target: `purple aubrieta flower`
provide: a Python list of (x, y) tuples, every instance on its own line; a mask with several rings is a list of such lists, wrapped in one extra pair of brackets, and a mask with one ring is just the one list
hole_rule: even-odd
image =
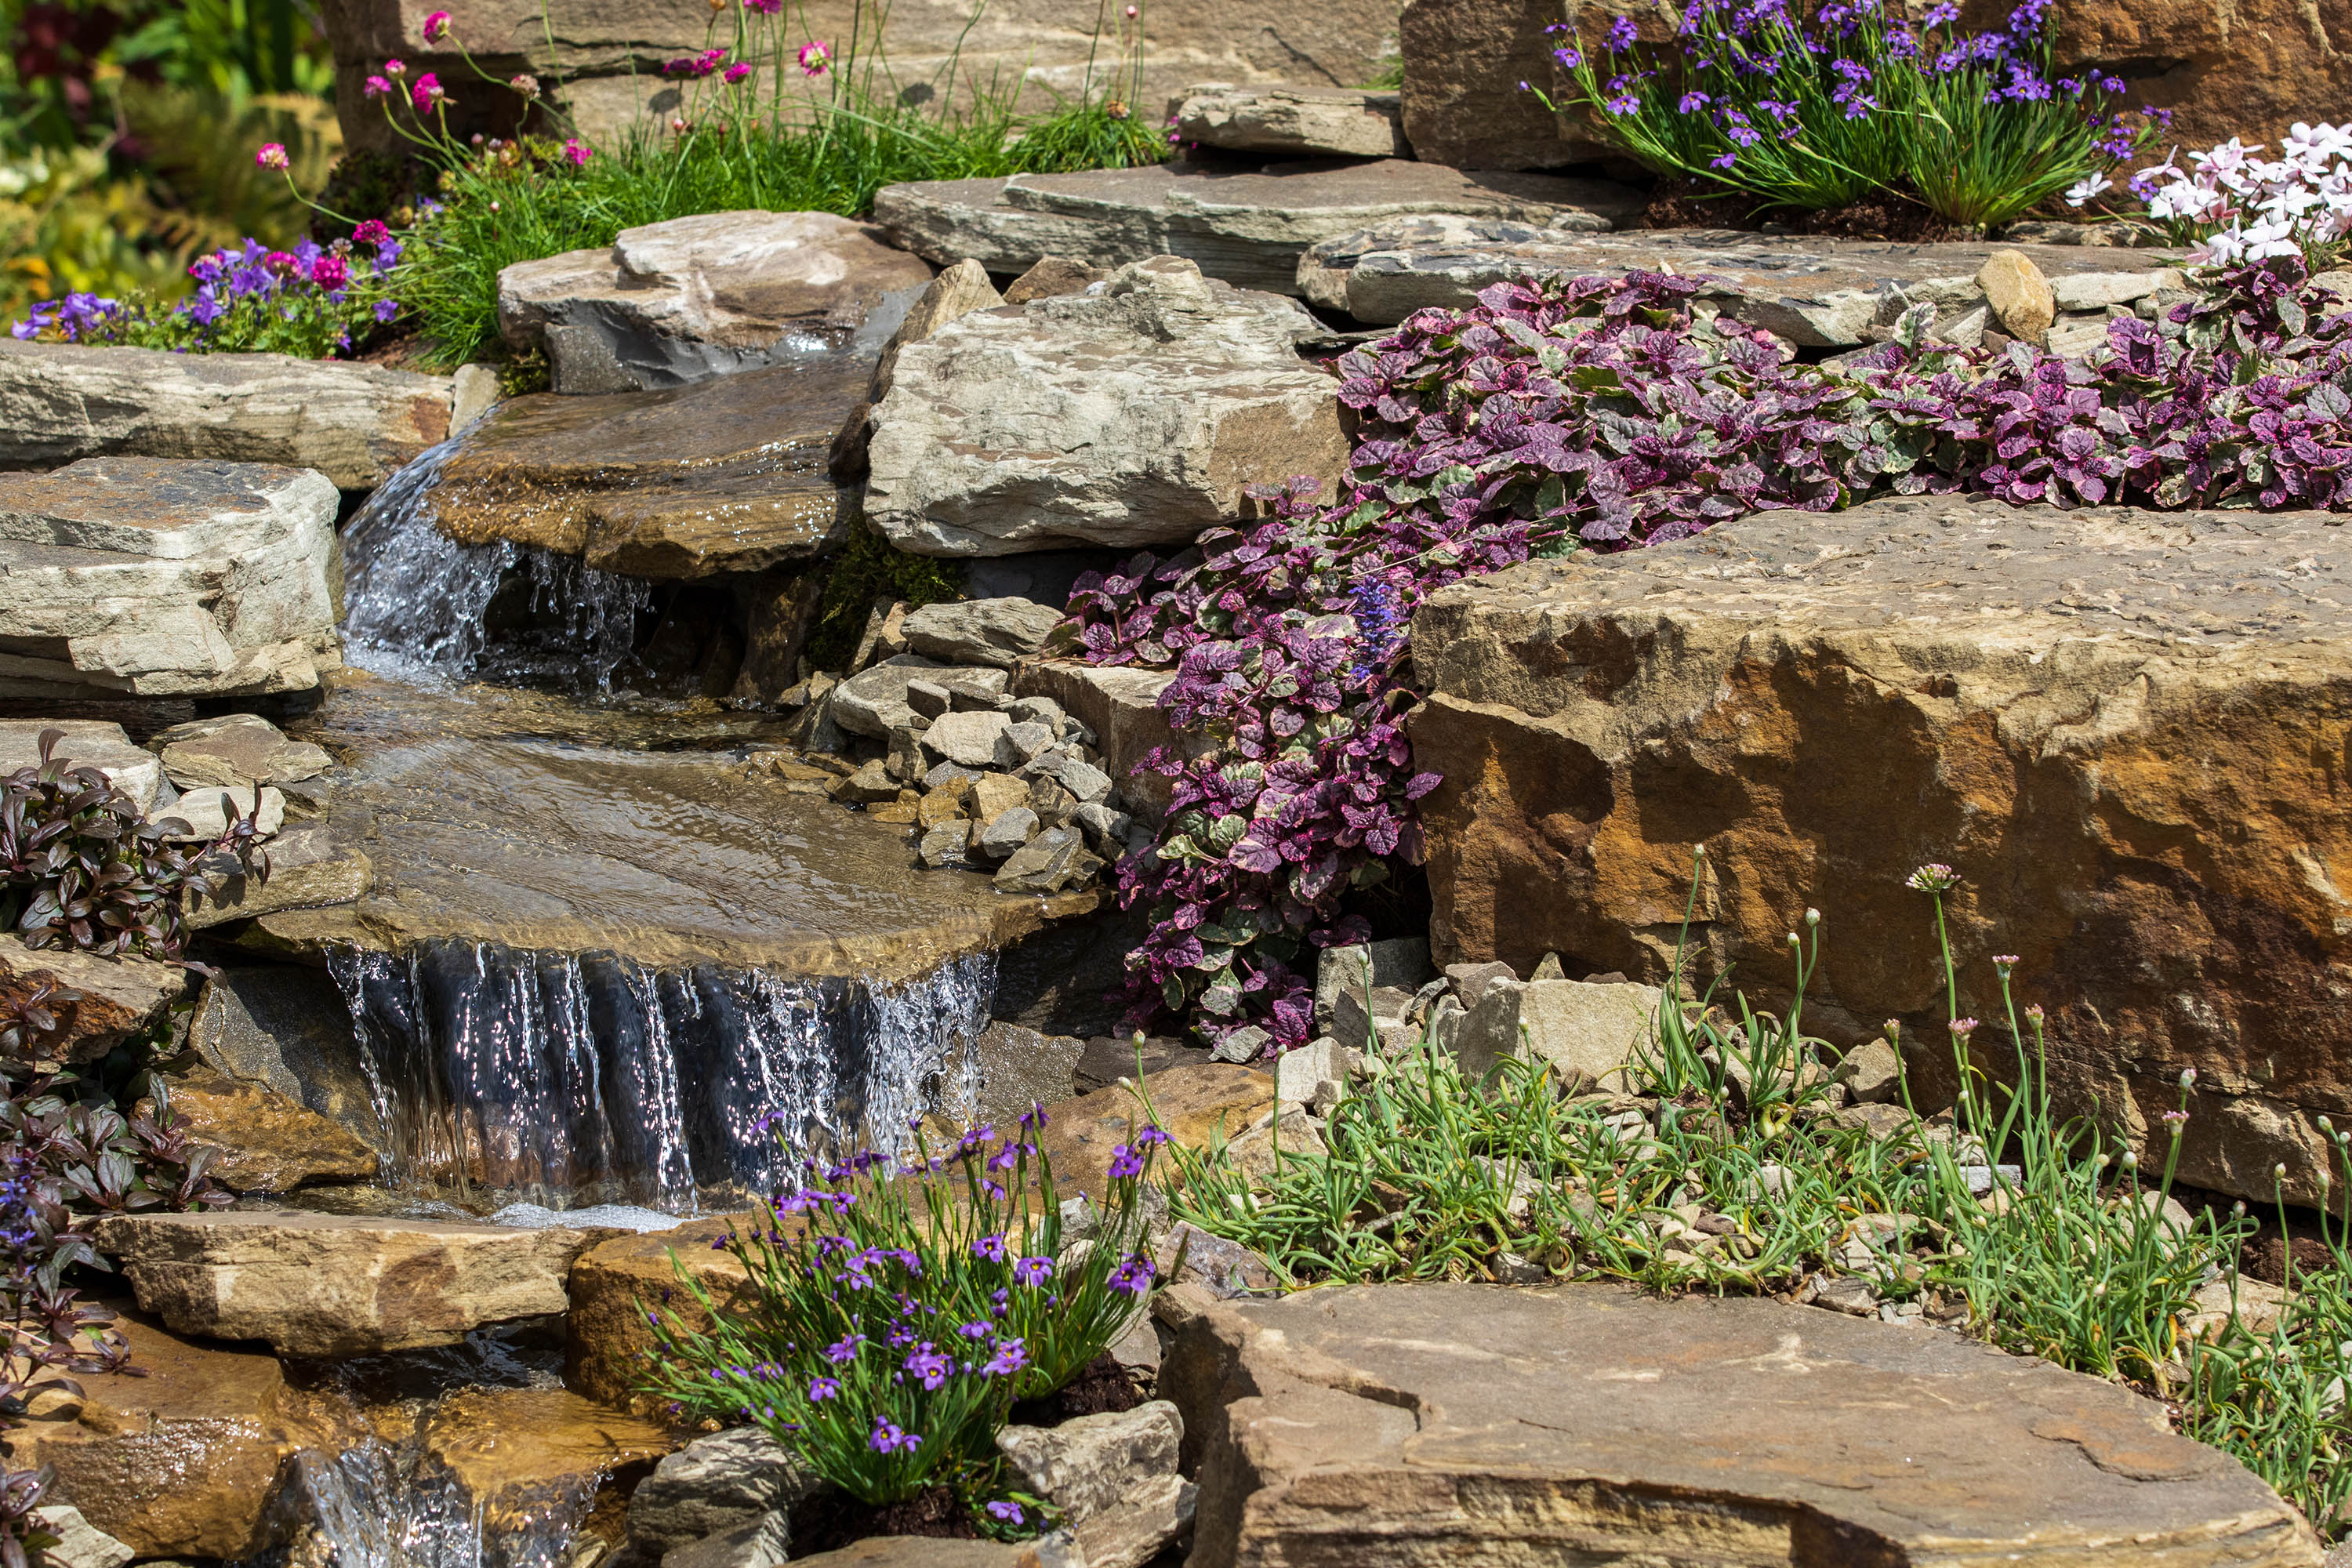
[(1024, 1511), (1019, 1504), (1008, 1500), (997, 1500), (987, 1502), (987, 1510), (992, 1516), (1002, 1522), (1016, 1525), (1023, 1523), (1025, 1518)]

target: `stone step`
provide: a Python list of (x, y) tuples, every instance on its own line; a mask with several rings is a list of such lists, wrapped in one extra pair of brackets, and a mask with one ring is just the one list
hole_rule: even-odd
[(287, 465), (317, 469), (345, 489), (369, 489), (464, 422), (452, 379), (345, 362), (310, 361), (276, 353), (182, 353), (137, 348), (0, 341), (0, 405), (9, 411), (0, 428), (0, 468), (44, 468), (107, 454)]
[(897, 244), (941, 265), (971, 257), (993, 273), (1019, 274), (1049, 255), (1107, 269), (1163, 253), (1190, 258), (1208, 275), (1245, 288), (1296, 294), (1298, 257), (1316, 243), (1402, 215), (1448, 213), (1604, 231), (1642, 210), (1642, 195), (1609, 182), (1542, 174), (1483, 173), (1386, 157), (1370, 162), (1301, 160), (1230, 168), (1189, 163), (886, 186), (876, 198), (875, 216)]
[(1225, 150), (1284, 154), (1295, 157), (1410, 157), (1401, 126), (1401, 94), (1391, 91), (1273, 86), (1237, 88), (1221, 83), (1192, 87), (1170, 103), (1175, 136), (1186, 142)]
[(1534, 278), (1668, 271), (1717, 280), (1709, 294), (1730, 314), (1807, 347), (1852, 347), (1872, 341), (1871, 327), (1890, 328), (1909, 303), (1934, 303), (1939, 322), (1950, 321), (1986, 303), (1976, 276), (1994, 252), (2017, 249), (2033, 262), (2057, 289), (2058, 309), (2103, 317), (2106, 304), (2130, 304), (2181, 283), (2175, 252), (1985, 243), (1906, 244), (1725, 230), (1643, 230), (1590, 235), (1505, 217), (1449, 214), (1389, 220), (1317, 243), (1299, 260), (1296, 290), (1310, 302), (1378, 324), (1397, 323), (1422, 308), (1463, 309), (1495, 282)]
[(215, 1339), (267, 1341), (280, 1355), (334, 1357), (459, 1343), (475, 1328), (566, 1310), (565, 1275), (578, 1254), (612, 1232), (564, 1228), (522, 1229), (486, 1225), (262, 1210), (110, 1216), (98, 1227), (97, 1249), (119, 1261), (143, 1310), (157, 1314), (176, 1332)]
[(1183, 1289), (1192, 1316), (1163, 1363), (1160, 1391), (1182, 1411), (1187, 1464), (1198, 1461), (1201, 1489), (1192, 1563), (1340, 1562), (1497, 1568), (1533, 1562), (1674, 1562), (1838, 1568), (1856, 1563), (2016, 1561), (2318, 1568), (2321, 1548), (2300, 1515), (2232, 1458), (2169, 1432), (2163, 1408), (2129, 1390), (1935, 1330), (1900, 1327), (1760, 1299), (1659, 1299), (1609, 1285), (1533, 1289), (1433, 1284), (1320, 1289), (1270, 1301), (1220, 1302)]

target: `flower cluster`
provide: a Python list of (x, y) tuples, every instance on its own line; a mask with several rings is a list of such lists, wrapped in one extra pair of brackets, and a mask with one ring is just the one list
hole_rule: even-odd
[(1668, 49), (1646, 50), (1630, 16), (1616, 16), (1593, 52), (1571, 38), (1552, 51), (1583, 104), (1599, 112), (1602, 132), (1651, 166), (1800, 208), (1838, 205), (1879, 190), (1909, 194), (1956, 224), (2001, 222), (2072, 184), (2079, 189), (2142, 148), (2164, 116), (2145, 109), (2141, 124), (2128, 124), (2116, 109), (2126, 85), (2114, 76), (2052, 77), (2045, 0), (2022, 0), (2001, 30), (1962, 33), (1957, 6), (1939, 3), (1915, 21), (1893, 0), (1829, 0), (1803, 15), (1788, 0), (1688, 0)]
[(916, 1153), (902, 1164), (866, 1151), (825, 1168), (807, 1161), (801, 1188), (763, 1205), (757, 1224), (719, 1242), (744, 1264), (753, 1286), (748, 1307), (719, 1306), (681, 1268), (680, 1276), (709, 1327), (688, 1330), (674, 1314), (647, 1311), (667, 1362), (652, 1387), (687, 1415), (759, 1424), (862, 1501), (885, 1505), (943, 1483), (961, 1493), (980, 1526), (999, 1531), (1030, 1521), (1019, 1504), (1004, 1497), (993, 1437), (1015, 1401), (1051, 1394), (1095, 1358), (1131, 1319), (1155, 1275), (1142, 1224), (1144, 1184), (1165, 1134), (1148, 1125), (1113, 1155), (1099, 1230), (1084, 1240), (1066, 1240), (1050, 1163), (1037, 1145), (1045, 1113), (1038, 1107), (1000, 1140), (992, 1126), (971, 1129), (946, 1152), (932, 1157), (917, 1123)]
[(2224, 264), (2295, 255), (2317, 265), (2336, 255), (2352, 233), (2352, 127), (2297, 122), (2291, 129), (2276, 159), (2262, 158), (2265, 144), (2245, 145), (2239, 140), (2187, 154), (2194, 173), (2179, 168), (2178, 153), (2131, 179), (2130, 189), (2146, 203), (2150, 216), (2171, 229), (2175, 238), (2196, 243), (2191, 259)]
[(352, 352), (356, 339), (395, 319), (401, 308), (390, 282), (403, 246), (380, 221), (360, 225), (352, 242), (322, 247), (306, 237), (290, 250), (272, 249), (249, 237), (242, 246), (200, 256), (188, 268), (195, 285), (191, 296), (164, 310), (85, 293), (37, 304), (10, 330), (17, 340), (51, 339), (71, 342), (105, 342), (196, 352), (264, 351), (316, 358)]
[(1400, 718), (1413, 700), (1403, 626), (1423, 597), (1443, 584), (1538, 555), (1662, 543), (1767, 507), (1829, 510), (1876, 494), (1970, 490), (2017, 502), (2352, 507), (2352, 316), (2326, 316), (2333, 298), (2308, 289), (2299, 262), (2219, 274), (2213, 293), (2157, 323), (2118, 319), (2101, 354), (2072, 362), (2019, 343), (2000, 354), (1927, 342), (1927, 308), (1906, 316), (1894, 341), (1843, 367), (1801, 364), (1770, 334), (1693, 310), (1700, 282), (1660, 274), (1497, 283), (1468, 311), (1425, 310), (1341, 361), (1341, 398), (1361, 422), (1346, 495), (1318, 510), (1308, 483), (1257, 493), (1274, 515), (1251, 529), (1213, 531), (1171, 562), (1141, 555), (1115, 574), (1080, 578), (1060, 638), (1089, 661), (1174, 669), (1159, 702), (1182, 740), (1145, 761), (1175, 783), (1162, 841), (1120, 866), (1122, 900), (1149, 907), (1153, 929), (1129, 959), (1139, 1024), (1165, 1006), (1213, 1034), (1262, 1026), (1278, 1046), (1306, 1039), (1307, 950), (1361, 936), (1347, 896), (1421, 858), (1416, 802), (1440, 781), (1415, 769)]

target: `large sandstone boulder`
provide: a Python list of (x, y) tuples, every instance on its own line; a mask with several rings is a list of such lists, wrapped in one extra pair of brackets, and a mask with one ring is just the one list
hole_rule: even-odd
[(1499, 219), (1436, 216), (1392, 219), (1319, 243), (1299, 260), (1298, 292), (1311, 303), (1379, 323), (1400, 322), (1422, 308), (1465, 309), (1482, 289), (1507, 280), (1665, 270), (1708, 279), (1705, 296), (1729, 314), (1804, 346), (1844, 348), (1884, 338), (1909, 305), (1931, 303), (1948, 336), (1956, 328), (1979, 338), (1988, 318), (1978, 314), (1969, 329), (1958, 325), (1989, 305), (1979, 275), (1997, 252), (2018, 256), (2060, 285), (2064, 326), (2087, 325), (2103, 343), (2107, 306), (2184, 298), (2175, 252), (2040, 245), (2009, 247), (1972, 243), (1905, 244), (1703, 229), (1585, 234)]
[(340, 1123), (270, 1089), (204, 1070), (166, 1079), (172, 1112), (194, 1142), (213, 1147), (217, 1152), (206, 1173), (236, 1194), (282, 1194), (307, 1185), (367, 1182), (378, 1175), (380, 1154)]
[(35, 1396), (32, 1420), (14, 1425), (0, 1439), (13, 1468), (55, 1466), (57, 1480), (43, 1500), (76, 1505), (89, 1523), (146, 1557), (240, 1560), (266, 1543), (259, 1530), (282, 1463), (303, 1447), (338, 1449), (359, 1439), (332, 1397), (313, 1397), (289, 1386), (278, 1361), (264, 1350), (198, 1343), (135, 1316), (121, 1323), (131, 1349), (130, 1373), (74, 1374), (85, 1395), (78, 1402), (50, 1394)]
[(1170, 112), (1175, 134), (1189, 142), (1234, 151), (1283, 153), (1294, 156), (1410, 157), (1400, 125), (1400, 96), (1394, 92), (1281, 87), (1239, 89), (1215, 84), (1194, 87), (1174, 102)]
[(831, 444), (865, 390), (873, 355), (841, 352), (811, 363), (772, 365), (666, 391), (584, 395), (532, 395), (502, 403), (460, 442), (446, 460), (428, 498), (437, 529), (461, 545), (507, 542), (582, 558), (591, 568), (667, 580), (755, 571), (818, 554), (846, 537), (849, 513), (825, 466)]
[(558, 394), (656, 390), (758, 366), (806, 361), (863, 337), (877, 351), (932, 276), (928, 264), (886, 243), (877, 228), (827, 213), (740, 211), (696, 215), (622, 231), (610, 247), (569, 252), (509, 266), (499, 275), (500, 335), (518, 351), (544, 351)]
[(30, 949), (14, 932), (0, 934), (0, 1000), (17, 1005), (47, 993), (41, 1006), (57, 1023), (32, 1041), (25, 1058), (76, 1063), (102, 1058), (118, 1046), (161, 1025), (189, 987), (189, 971), (179, 965), (136, 956), (102, 956), (59, 947)]
[(98, 1249), (118, 1260), (144, 1309), (179, 1332), (227, 1340), (265, 1339), (283, 1355), (342, 1356), (459, 1343), (474, 1328), (566, 1310), (565, 1277), (574, 1258), (596, 1238), (593, 1232), (254, 1210), (202, 1214), (144, 1214), (108, 1218), (98, 1228)]
[(341, 662), (334, 599), (337, 490), (320, 473), (255, 463), (110, 456), (83, 459), (54, 473), (0, 476), (0, 697), (65, 700), (100, 697), (205, 697), (308, 690)]
[[(1809, 905), (1822, 910), (1825, 951), (1806, 1023), (1843, 1046), (1902, 1019), (1916, 1091), (1953, 1088), (1938, 955), (1927, 898), (1903, 885), (1916, 866), (1947, 862), (1960, 879), (1949, 900), (1965, 1012), (2002, 1017), (1990, 955), (2015, 953), (2019, 1000), (2048, 1010), (2052, 1079), (2064, 1113), (2095, 1113), (2160, 1161), (2183, 1068), (2198, 1073), (2180, 1176), (2203, 1186), (2266, 1200), (2282, 1161), (2290, 1197), (2316, 1198), (2328, 1151), (2312, 1119), (2352, 1112), (2352, 1079), (2341, 1052), (2352, 848), (2341, 771), (2352, 733), (2352, 558), (2339, 518), (2319, 513), (2072, 511), (1924, 497), (1874, 502), (1842, 513), (1760, 513), (1658, 549), (1524, 565), (1440, 591), (1415, 617), (1414, 665), (1430, 695), (1411, 725), (1417, 763), (1447, 781), (1425, 803), (1438, 960), (1501, 958), (1525, 973), (1544, 952), (1654, 984), (1667, 974), (1698, 847), (1706, 850), (1693, 933), (1699, 965), (1779, 1005), (1790, 973), (1784, 940)], [(1979, 1057), (2007, 1076), (2011, 1047), (1988, 1027)]]
[(1545, 31), (1560, 21), (1563, 9), (1553, 0), (1409, 0), (1400, 17), (1400, 42), (1404, 65), (1402, 97), (1403, 130), (1418, 158), (1473, 169), (1526, 170), (1557, 166), (1590, 154), (1591, 149), (1563, 145), (1554, 116), (1527, 86), (1549, 88), (1553, 75), (1550, 50), (1558, 42)]
[[(435, 69), (451, 89), (450, 121), (458, 133), (506, 134), (520, 106), (514, 96), (478, 79), (473, 61), (499, 79), (530, 69), (549, 85), (555, 106), (600, 148), (647, 114), (664, 121), (686, 105), (680, 84), (659, 75), (663, 62), (706, 47), (710, 7), (671, 0), (614, 0), (558, 8), (551, 39), (541, 0), (487, 0), (457, 8), (453, 43), (420, 45), (423, 23), (440, 0), (327, 0), (321, 8), (334, 52), (342, 132), (347, 145), (396, 153), (406, 146), (361, 86), (389, 55), (404, 58), (412, 72)], [(1150, 16), (1137, 110), (1161, 104), (1191, 82), (1344, 87), (1370, 79), (1395, 56), (1395, 0), (1328, 0), (1277, 9), (1241, 0), (1204, 0)], [(1043, 110), (1106, 85), (1119, 47), (1113, 16), (1085, 0), (1019, 0), (1013, 5), (892, 9), (884, 40), (890, 75), (919, 91), (944, 79), (994, 80), (1020, 91), (1024, 110)], [(805, 37), (847, 46), (862, 35), (853, 0), (818, 0), (789, 10), (788, 50)], [(788, 60), (782, 80), (791, 115), (798, 95), (826, 96), (831, 79), (803, 77)], [(764, 106), (771, 86), (761, 58), (746, 91)], [(862, 29), (869, 50), (875, 21), (868, 11)]]
[(1255, 168), (1186, 164), (902, 184), (886, 187), (876, 195), (875, 217), (898, 244), (940, 264), (969, 257), (998, 273), (1022, 273), (1047, 255), (1107, 269), (1166, 253), (1194, 260), (1204, 274), (1249, 289), (1293, 293), (1298, 256), (1311, 245), (1391, 217), (1448, 213), (1604, 231), (1639, 212), (1643, 198), (1631, 188), (1599, 180), (1515, 174), (1472, 174), (1435, 164), (1392, 159), (1356, 163), (1308, 158)]
[(1323, 1289), (1269, 1301), (1212, 1302), (1201, 1296), (1161, 1368), (1159, 1390), (1178, 1405), (1201, 1487), (1191, 1568), (1310, 1563), (1503, 1568), (1532, 1563), (1768, 1563), (1828, 1568), (1861, 1563), (2015, 1562), (2317, 1568), (2321, 1549), (2302, 1517), (2233, 1458), (2170, 1432), (2163, 1407), (2122, 1387), (1948, 1334), (1753, 1299), (1662, 1300), (1606, 1285), (1540, 1289), (1439, 1284)]
[(1304, 473), (1336, 480), (1348, 456), (1332, 379), (1298, 361), (1294, 345), (1319, 329), (1296, 302), (1207, 280), (1191, 261), (1167, 256), (1126, 267), (1097, 294), (1052, 298), (966, 315), (900, 351), (890, 392), (874, 410), (866, 513), (898, 548), (930, 555), (995, 555), (1080, 543), (1121, 546), (1177, 542), (1249, 514), (1244, 487)]
[(646, 1311), (660, 1313), (672, 1327), (688, 1331), (707, 1325), (708, 1320), (680, 1279), (682, 1269), (723, 1308), (751, 1300), (750, 1277), (732, 1253), (713, 1246), (730, 1234), (730, 1222), (724, 1219), (694, 1220), (667, 1231), (614, 1237), (580, 1254), (567, 1276), (566, 1386), (599, 1403), (624, 1409), (636, 1409), (652, 1403), (639, 1389), (652, 1376), (651, 1360), (660, 1350)]
[(143, 349), (0, 341), (0, 468), (50, 468), (85, 458), (110, 455), (282, 465), (320, 470), (342, 489), (367, 489), (451, 432), (452, 379), (352, 363), (306, 360), (276, 353), (182, 353)]

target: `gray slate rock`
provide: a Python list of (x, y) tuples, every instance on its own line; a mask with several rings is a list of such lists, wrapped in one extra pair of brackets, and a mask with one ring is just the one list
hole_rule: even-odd
[(628, 1542), (631, 1552), (656, 1558), (680, 1546), (759, 1521), (773, 1510), (787, 1510), (813, 1495), (824, 1485), (804, 1464), (757, 1426), (742, 1426), (701, 1437), (662, 1460), (631, 1496), (628, 1510)]
[(1428, 942), (1422, 938), (1400, 938), (1365, 944), (1350, 944), (1323, 949), (1317, 963), (1314, 1023), (1318, 1033), (1330, 1032), (1335, 1001), (1342, 990), (1362, 991), (1366, 965), (1369, 960), (1372, 986), (1415, 990), (1433, 976)]
[(1026, 806), (1017, 806), (1000, 813), (983, 827), (978, 837), (976, 847), (981, 855), (992, 860), (1008, 860), (1039, 835), (1039, 821), (1035, 813)]
[(778, 1568), (789, 1559), (790, 1531), (788, 1514), (774, 1510), (719, 1533), (673, 1549), (661, 1558), (661, 1568)]
[(1254, 507), (1244, 488), (1266, 475), (1338, 477), (1348, 457), (1333, 379), (1298, 361), (1295, 345), (1321, 329), (1296, 302), (1207, 280), (1192, 262), (1162, 255), (1124, 268), (1098, 291), (965, 315), (900, 352), (892, 389), (874, 411), (866, 514), (897, 547), (918, 553), (956, 556), (1018, 553), (1066, 545), (1131, 546), (1189, 541), (1207, 527), (1240, 521)]
[(1279, 86), (1245, 89), (1211, 84), (1191, 89), (1171, 106), (1174, 133), (1181, 140), (1216, 148), (1296, 155), (1383, 158), (1412, 156), (1402, 132), (1401, 94), (1391, 91)]
[(999, 753), (1000, 742), (1010, 726), (1003, 714), (992, 711), (955, 711), (933, 721), (920, 738), (926, 752), (942, 761), (977, 769), (1003, 765)]
[[(997, 890), (1009, 893), (1048, 894), (1064, 891), (1086, 882), (1098, 864), (1084, 851), (1081, 835), (1072, 828), (1045, 828), (1007, 858), (994, 879)], [(1029, 815), (1025, 808), (1018, 808), (1019, 815)]]
[(238, 714), (221, 720), (201, 721), (158, 733), (152, 742), (173, 784), (184, 791), (205, 785), (284, 784), (313, 777), (332, 765), (331, 756), (317, 744), (291, 740), (267, 720), (257, 715)]
[(622, 231), (610, 247), (567, 252), (507, 267), (499, 277), (500, 335), (518, 351), (547, 353), (556, 393), (564, 394), (658, 390), (733, 372), (846, 353), (873, 359), (931, 279), (929, 266), (888, 244), (874, 226), (824, 213), (739, 211), (699, 214)]
[(936, 604), (917, 608), (907, 618), (904, 629), (910, 650), (950, 664), (995, 666), (1008, 670), (1020, 659), (1037, 654), (1063, 615), (1052, 606), (1020, 598), (994, 598)]
[(1385, 157), (1370, 163), (1339, 163), (1322, 159), (1270, 162), (1253, 171), (1182, 164), (892, 185), (877, 194), (874, 216), (898, 244), (941, 265), (968, 257), (980, 260), (992, 273), (1020, 274), (1047, 256), (1112, 269), (1158, 254), (1196, 261), (1203, 274), (1247, 288), (1294, 293), (1299, 255), (1316, 242), (1408, 214), (1464, 214), (1540, 224), (1560, 220), (1604, 230), (1638, 214), (1645, 199), (1631, 188), (1608, 182), (1543, 174), (1467, 173), (1434, 164)]
[(911, 654), (902, 654), (885, 660), (848, 679), (834, 689), (827, 709), (831, 720), (844, 731), (887, 742), (891, 731), (920, 718), (908, 701), (908, 686), (916, 679), (938, 680), (936, 675), (925, 674), (939, 668), (931, 660)]

